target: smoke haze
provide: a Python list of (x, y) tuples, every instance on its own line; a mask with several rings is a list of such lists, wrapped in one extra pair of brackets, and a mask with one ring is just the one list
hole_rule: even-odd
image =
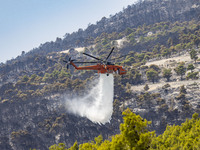
[(78, 97), (71, 100), (66, 99), (66, 105), (67, 111), (76, 115), (78, 115), (82, 117), (86, 117), (93, 122), (105, 124), (105, 123), (110, 121), (112, 115), (113, 109), (113, 103), (114, 89), (114, 85), (113, 74), (109, 74), (109, 76), (108, 76), (105, 74), (100, 74), (99, 81), (98, 79), (97, 85), (94, 86), (88, 94), (82, 97)]

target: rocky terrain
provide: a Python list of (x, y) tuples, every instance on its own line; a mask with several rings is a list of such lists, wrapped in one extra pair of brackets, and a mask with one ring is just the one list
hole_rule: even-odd
[[(177, 65), (177, 64), (181, 62), (185, 62), (185, 64), (189, 64), (194, 63), (193, 59), (192, 61), (188, 52), (184, 52), (182, 55), (176, 54), (178, 55), (173, 56), (170, 58), (164, 58), (160, 60), (151, 60), (145, 64), (145, 65), (149, 66), (153, 64), (155, 64), (162, 68), (162, 67), (174, 69)], [(177, 88), (181, 86), (182, 85), (186, 85), (184, 86), (190, 85), (196, 83), (198, 85), (200, 85), (200, 79), (194, 80), (180, 80), (180, 77), (177, 76), (175, 72), (173, 72), (173, 78), (170, 79), (172, 80), (168, 82), (164, 79), (162, 80), (158, 83), (154, 83), (154, 84), (150, 82), (148, 83), (149, 87), (149, 90), (147, 91), (153, 91), (157, 89), (162, 88), (165, 84), (169, 84), (171, 88)], [(132, 86), (132, 90), (135, 91), (143, 91), (144, 89), (144, 85), (146, 84), (144, 84), (140, 85)], [(200, 64), (195, 64), (195, 69), (194, 71), (200, 72)], [(199, 56), (200, 58), (200, 55), (198, 55)]]
[[(66, 34), (64, 39), (59, 38), (54, 42), (47, 42), (25, 54), (20, 55), (16, 58), (0, 64), (0, 149), (7, 150), (48, 149), (52, 144), (65, 143), (67, 147), (72, 146), (75, 141), (79, 143), (88, 142), (101, 134), (106, 140), (110, 136), (119, 133), (119, 125), (122, 121), (122, 111), (129, 107), (130, 109), (153, 123), (149, 126), (149, 130), (155, 130), (157, 135), (162, 134), (167, 125), (180, 124), (185, 121), (186, 118), (190, 118), (194, 112), (200, 113), (199, 94), (200, 82), (199, 77), (200, 65), (196, 59), (191, 59), (190, 52), (194, 49), (199, 59), (200, 29), (199, 17), (200, 15), (200, 2), (195, 0), (145, 0), (128, 7), (121, 12), (107, 18), (104, 17), (94, 25), (89, 25), (85, 31), (81, 29), (71, 34)], [(66, 64), (62, 62), (70, 57), (83, 61), (89, 60), (80, 53), (87, 52), (105, 58), (112, 47), (116, 47), (112, 57), (113, 58), (125, 55), (128, 56), (117, 60), (116, 64), (120, 63), (128, 70), (127, 75), (122, 77), (115, 75), (113, 114), (111, 121), (103, 125), (94, 123), (87, 119), (67, 113), (63, 103), (64, 96), (71, 96), (77, 93), (81, 95), (91, 87), (87, 85), (95, 78), (93, 71), (76, 71), (72, 68), (67, 71)], [(183, 62), (186, 71), (183, 76), (177, 75), (176, 68)], [(163, 70), (171, 68), (172, 73), (168, 82), (163, 76)], [(155, 80), (148, 79), (147, 72), (152, 71), (157, 75)], [(197, 72), (196, 77), (188, 77), (188, 73), (193, 72)], [(194, 64), (194, 70), (186, 69), (189, 64)], [(148, 88), (144, 89), (147, 84)]]
[[(146, 83), (149, 87), (147, 94), (147, 96), (156, 95), (154, 98), (148, 98), (144, 99), (146, 104), (142, 105), (140, 103), (142, 102), (138, 98), (134, 99), (134, 98), (130, 100), (125, 102), (124, 105), (133, 109), (135, 113), (139, 114), (145, 118), (148, 118), (148, 120), (152, 121), (152, 128), (155, 129), (158, 133), (162, 133), (163, 129), (159, 128), (164, 125), (166, 126), (166, 121), (168, 125), (179, 124), (184, 122), (186, 118), (191, 116), (195, 112), (200, 112), (199, 107), (200, 109), (200, 103), (199, 99), (200, 95), (199, 91), (200, 87), (200, 79), (192, 80), (180, 80), (179, 75), (178, 77), (174, 71), (173, 76), (169, 82), (166, 81), (166, 79), (161, 79), (160, 81), (153, 84), (152, 82), (145, 82), (145, 84), (138, 85), (131, 87), (132, 92), (137, 95), (142, 95), (146, 92), (144, 89)], [(183, 55), (175, 55), (170, 58), (146, 62), (147, 66), (154, 64), (159, 66), (173, 69), (177, 66), (179, 62), (184, 62), (187, 64), (193, 63), (188, 52), (183, 52)], [(181, 86), (184, 86), (186, 90), (184, 97), (179, 97), (181, 92), (180, 93)], [(195, 71), (199, 72), (200, 68), (200, 64), (195, 64)]]
[(20, 101), (12, 102), (7, 102), (5, 101), (0, 103), (0, 118), (1, 122), (0, 145), (1, 149), (7, 150), (12, 149), (19, 150), (17, 149), (26, 150), (31, 148), (42, 149), (48, 149), (49, 146), (57, 143), (64, 142), (67, 146), (71, 146), (75, 141), (79, 141), (80, 143), (89, 141), (91, 139), (101, 134), (104, 138), (108, 138), (109, 136), (119, 132), (118, 127), (118, 121), (114, 119), (109, 123), (102, 125), (94, 123), (85, 118), (79, 117), (72, 114), (67, 113), (60, 100), (55, 101), (57, 100), (53, 99), (38, 99), (33, 101), (29, 101), (19, 102)]

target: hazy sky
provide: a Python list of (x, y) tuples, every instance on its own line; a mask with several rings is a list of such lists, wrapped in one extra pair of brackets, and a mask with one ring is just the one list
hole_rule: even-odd
[(136, 0), (0, 0), (0, 62), (4, 62), (21, 54), (22, 51), (28, 52), (32, 49), (37, 47), (41, 44), (50, 41), (55, 41), (56, 37), (62, 38), (67, 33), (71, 33), (78, 30), (79, 28), (86, 29), (89, 23), (94, 24), (98, 21), (104, 16), (108, 18), (110, 16), (121, 11), (129, 5), (133, 4)]

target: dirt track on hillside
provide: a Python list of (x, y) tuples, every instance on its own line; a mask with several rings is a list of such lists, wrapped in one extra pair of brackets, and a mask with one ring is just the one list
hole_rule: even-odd
[[(169, 63), (175, 61), (176, 63), (181, 62), (185, 62), (186, 64), (190, 63), (194, 63), (193, 62), (191, 59), (189, 54), (187, 53), (185, 54), (184, 54), (180, 56), (176, 56), (171, 58), (158, 60), (149, 62), (146, 63), (147, 66), (150, 66), (151, 64), (155, 64), (159, 66), (160, 67), (166, 67), (170, 68), (168, 64), (171, 64)], [(154, 84), (151, 82), (149, 82), (147, 83), (150, 89), (148, 90), (150, 91), (158, 89), (156, 88), (160, 88), (162, 87), (166, 84), (169, 83), (172, 88), (176, 88), (181, 86), (184, 85), (189, 85), (194, 83), (198, 83), (196, 84), (200, 85), (200, 79), (196, 80), (188, 80), (178, 81), (166, 82), (162, 81)], [(146, 83), (142, 85), (136, 85), (131, 87), (132, 90), (135, 91), (140, 91), (144, 90), (144, 87)], [(199, 65), (195, 65), (195, 71), (200, 71), (200, 65), (198, 64)], [(200, 54), (198, 57), (200, 58)]]
[[(157, 89), (158, 88), (162, 88), (165, 84), (169, 84), (171, 86), (169, 87), (175, 88), (179, 87), (183, 85), (190, 85), (196, 83), (199, 85), (200, 85), (200, 79), (196, 80), (186, 80), (182, 81), (170, 82), (161, 82), (153, 84), (153, 83), (148, 84), (149, 88), (149, 91), (152, 91)], [(140, 85), (136, 86), (132, 86), (131, 89), (134, 91), (140, 91), (144, 90), (144, 86), (146, 85)]]

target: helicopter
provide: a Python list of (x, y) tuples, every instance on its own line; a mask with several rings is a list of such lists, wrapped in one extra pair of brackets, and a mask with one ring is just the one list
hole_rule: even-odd
[[(121, 75), (123, 75), (127, 73), (127, 72), (124, 68), (123, 66), (117, 65), (116, 65), (110, 61), (112, 61), (126, 56), (128, 55), (124, 55), (120, 57), (112, 59), (111, 58), (109, 62), (109, 59), (114, 49), (114, 47), (113, 47), (108, 55), (105, 60), (101, 59), (86, 53), (83, 53), (83, 54), (92, 58), (96, 60), (96, 61), (85, 62), (81, 62), (71, 59), (71, 57), (70, 56), (67, 62), (67, 60), (63, 60), (63, 62), (67, 63), (67, 69), (69, 69), (69, 65), (71, 65), (77, 70), (94, 70), (98, 71), (98, 74), (107, 74), (108, 77), (112, 72), (112, 74), (115, 73)], [(74, 64), (87, 64), (85, 63), (97, 64), (95, 65), (83, 66), (79, 67)]]

